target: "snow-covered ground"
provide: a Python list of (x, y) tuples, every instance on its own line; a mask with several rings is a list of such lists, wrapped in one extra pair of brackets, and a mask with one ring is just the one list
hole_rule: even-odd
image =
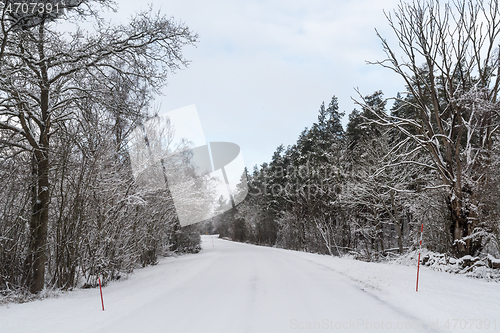
[(230, 242), (203, 235), (203, 250), (200, 254), (164, 259), (156, 266), (138, 270), (128, 280), (111, 283), (103, 289), (106, 311), (101, 311), (99, 289), (73, 291), (56, 298), (22, 304), (11, 304), (0, 306), (0, 332), (35, 332), (39, 333), (72, 332), (191, 332), (195, 333), (282, 332), (458, 332), (500, 332), (500, 284), (431, 270), (426, 267), (421, 268), (419, 293), (415, 292), (416, 267), (391, 264), (369, 263), (352, 260)]

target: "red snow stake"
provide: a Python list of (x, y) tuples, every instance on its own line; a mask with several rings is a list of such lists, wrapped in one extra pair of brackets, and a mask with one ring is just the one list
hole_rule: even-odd
[(99, 280), (100, 295), (101, 297), (102, 309), (104, 312), (104, 306), (103, 297), (102, 290), (101, 281), (99, 277), (98, 281)]
[(214, 245), (213, 236), (211, 237), (212, 239), (212, 244), (214, 248)]
[(419, 253), (418, 257), (417, 272), (416, 288), (416, 292), (418, 292), (418, 289), (419, 273), (420, 260), (421, 252), (422, 241), (423, 229), (423, 224), (422, 222), (421, 229), (421, 235), (419, 245)]

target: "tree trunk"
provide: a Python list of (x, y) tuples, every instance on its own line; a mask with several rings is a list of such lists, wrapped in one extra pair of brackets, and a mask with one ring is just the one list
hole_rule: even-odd
[(460, 199), (456, 197), (452, 198), (450, 197), (448, 200), (449, 204), (449, 208), (451, 213), (451, 222), (450, 231), (454, 241), (453, 246), (455, 252), (459, 257), (470, 254), (470, 242), (464, 243), (461, 239), (467, 236), (468, 232), (467, 227), (467, 219), (464, 215), (462, 204)]
[(34, 163), (34, 171), (37, 175), (32, 193), (33, 197), (33, 210), (30, 225), (30, 240), (28, 264), (28, 285), (31, 292), (36, 293), (40, 291), (44, 288), (45, 278), (46, 249), (47, 241), (48, 217), (49, 191), (49, 180), (48, 169), (49, 171), (48, 157), (46, 152), (40, 152), (35, 154)]
[(394, 224), (396, 227), (398, 235), (398, 243), (399, 253), (403, 255), (404, 248), (403, 250), (402, 233), (402, 227), (403, 225), (400, 217), (396, 208), (394, 197), (394, 191), (391, 191), (391, 203), (392, 213), (390, 213), (390, 215), (393, 220)]
[(403, 254), (404, 251), (402, 239), (402, 226), (401, 222), (395, 224), (396, 226), (398, 237), (398, 245), (399, 253), (402, 254)]
[[(33, 201), (33, 212), (30, 225), (30, 254), (32, 258), (31, 276), (29, 286), (31, 292), (36, 293), (40, 291), (44, 288), (45, 280), (45, 271), (48, 222), (48, 208), (50, 199), (49, 176), (49, 133), (51, 126), (49, 106), (49, 100), (50, 96), (49, 89), (47, 65), (43, 60), (40, 67), (41, 78), (40, 93), (40, 107), (41, 121), (39, 125), (40, 133), (38, 147), (34, 152), (36, 168), (36, 188), (32, 193), (35, 197)], [(41, 37), (41, 41), (38, 46), (39, 55), (41, 59), (45, 58), (43, 43), (44, 29), (43, 24), (39, 27), (39, 33)]]

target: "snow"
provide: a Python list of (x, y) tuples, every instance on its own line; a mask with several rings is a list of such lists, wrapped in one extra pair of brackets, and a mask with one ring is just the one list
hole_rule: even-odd
[[(433, 252), (423, 248), (421, 255), (421, 264), (431, 268), (433, 270), (447, 272), (455, 274), (465, 274), (467, 277), (485, 279), (483, 280), (500, 282), (500, 260), (496, 259), (491, 255), (482, 258), (468, 255), (458, 259), (453, 258), (445, 254)], [(407, 265), (416, 266), (417, 251), (413, 251), (397, 258), (396, 262)]]
[(498, 259), (494, 257), (490, 254), (488, 254), (487, 258), (492, 262), (498, 264), (500, 264), (500, 259)]
[[(500, 284), (477, 279), (472, 279), (465, 276), (436, 271), (427, 267), (420, 265), (419, 291), (415, 292), (416, 282), (416, 260), (414, 266), (404, 266), (394, 263), (369, 263), (347, 259), (304, 254), (301, 253), (297, 255), (322, 265), (324, 265), (358, 283), (370, 294), (384, 302), (390, 304), (404, 313), (410, 314), (426, 325), (430, 323), (438, 323), (437, 332), (466, 332), (483, 331), (496, 332), (500, 331), (500, 300), (498, 296), (500, 292)], [(488, 320), (490, 328), (486, 329), (484, 325)], [(466, 322), (466, 328), (463, 327)], [(482, 324), (482, 328), (478, 327)]]
[[(415, 292), (416, 267), (393, 264), (368, 263), (345, 258), (339, 258), (232, 242), (203, 235), (203, 251), (198, 254), (162, 259), (158, 265), (138, 270), (126, 280), (111, 283), (103, 289), (106, 311), (101, 311), (99, 289), (81, 290), (65, 293), (61, 297), (21, 304), (0, 305), (0, 332), (121, 332), (190, 332), (211, 333), (254, 332), (265, 333), (323, 331), (362, 332), (366, 331), (389, 332), (500, 332), (500, 298), (500, 284), (432, 270), (426, 267), (420, 269), (419, 293)], [(489, 329), (484, 325), (489, 319)]]

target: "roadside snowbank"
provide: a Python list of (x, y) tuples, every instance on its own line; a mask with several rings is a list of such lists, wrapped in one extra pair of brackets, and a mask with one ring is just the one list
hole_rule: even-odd
[[(490, 255), (481, 258), (468, 255), (458, 259), (443, 254), (430, 251), (423, 249), (421, 256), (421, 265), (426, 266), (433, 270), (457, 274), (462, 274), (468, 277), (483, 279), (487, 281), (493, 281), (500, 282), (500, 259), (497, 259)], [(398, 257), (394, 262), (405, 265), (415, 266), (417, 262), (418, 254), (417, 250)]]
[(439, 331), (452, 332), (500, 332), (500, 283), (486, 281), (479, 279), (471, 279), (464, 275), (445, 273), (424, 265), (420, 267), (419, 291), (415, 292), (416, 282), (416, 259), (406, 258), (407, 264), (413, 263), (412, 266), (401, 265), (401, 262), (377, 263), (358, 261), (351, 258), (342, 258), (299, 252), (294, 252), (297, 257), (314, 262), (346, 276), (361, 286), (365, 291), (403, 311), (412, 314), (426, 325)]

